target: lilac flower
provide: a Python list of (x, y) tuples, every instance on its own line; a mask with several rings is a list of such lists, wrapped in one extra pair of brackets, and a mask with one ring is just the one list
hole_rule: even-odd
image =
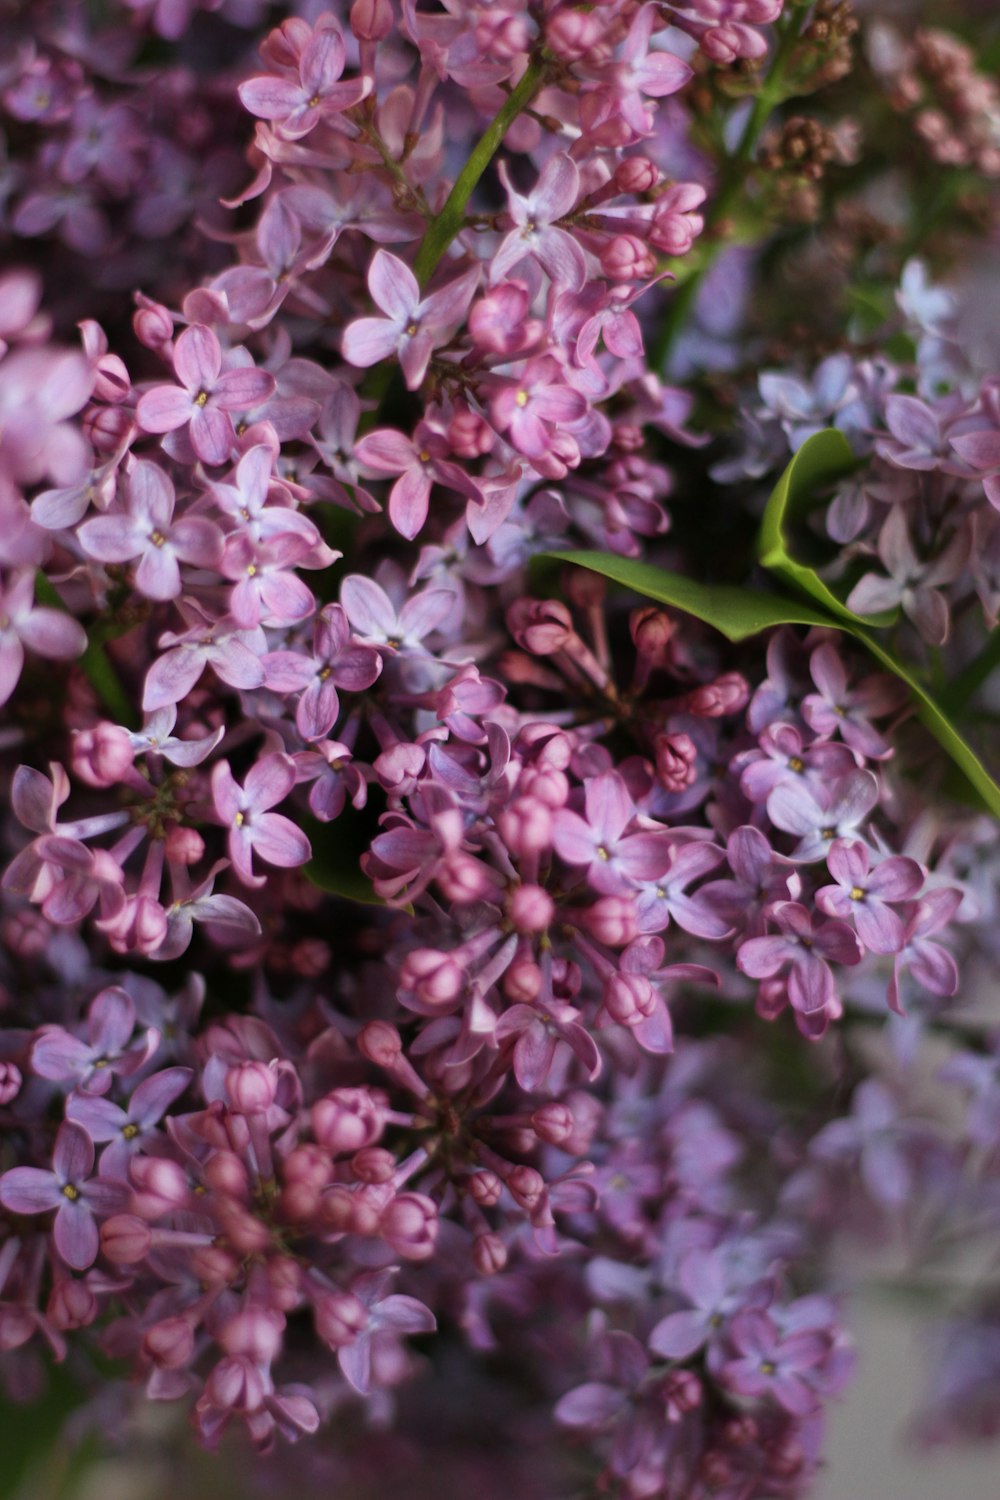
[(676, 1276), (677, 1289), (692, 1306), (668, 1314), (655, 1325), (646, 1342), (653, 1353), (669, 1360), (687, 1360), (707, 1343), (725, 1338), (727, 1321), (743, 1311), (765, 1308), (773, 1295), (773, 1287), (766, 1278), (749, 1282), (734, 1258), (731, 1243), (725, 1242), (713, 1248), (692, 1250), (682, 1256)]
[(56, 1024), (39, 1028), (32, 1046), (31, 1065), (38, 1076), (64, 1083), (72, 1081), (74, 1086), (92, 1094), (105, 1094), (111, 1089), (115, 1074), (126, 1078), (138, 1071), (155, 1051), (159, 1038), (156, 1030), (148, 1030), (134, 1042), (135, 1011), (132, 999), (124, 989), (114, 985), (99, 992), (88, 1008), (84, 1040)]
[(651, 134), (653, 127), (653, 114), (642, 102), (643, 96), (660, 98), (677, 92), (692, 77), (692, 70), (681, 58), (669, 51), (650, 51), (650, 43), (656, 20), (654, 13), (645, 5), (636, 12), (621, 48), (619, 61), (609, 68), (601, 86), (613, 97), (618, 112), (634, 134), (639, 137)]
[(906, 700), (906, 690), (902, 683), (883, 674), (874, 674), (864, 679), (855, 687), (849, 689), (847, 673), (836, 647), (823, 644), (810, 654), (809, 669), (818, 693), (806, 695), (802, 703), (802, 715), (815, 733), (828, 738), (838, 733), (845, 743), (861, 755), (876, 759), (886, 758), (891, 752), (887, 742), (869, 720), (898, 710)]
[(393, 1269), (366, 1274), (356, 1278), (350, 1292), (362, 1305), (365, 1322), (351, 1341), (338, 1348), (338, 1363), (345, 1377), (355, 1389), (363, 1395), (371, 1389), (373, 1345), (394, 1341), (396, 1335), (433, 1332), (437, 1326), (434, 1316), (424, 1304), (411, 1297), (389, 1292)]
[(202, 764), (221, 741), (225, 733), (225, 726), (220, 726), (213, 734), (197, 739), (182, 739), (172, 734), (177, 717), (175, 705), (171, 704), (156, 710), (146, 718), (141, 731), (123, 730), (133, 751), (162, 756), (173, 765), (188, 768)]
[(630, 891), (638, 882), (655, 880), (669, 869), (674, 845), (665, 829), (636, 829), (629, 834), (625, 831), (636, 822), (636, 808), (619, 773), (608, 771), (587, 781), (584, 797), (585, 817), (567, 808), (558, 808), (553, 821), (553, 842), (557, 853), (571, 866), (586, 866), (586, 877), (592, 888), (602, 894), (612, 895)]
[(904, 910), (904, 924), (903, 945), (896, 954), (887, 997), (890, 1008), (900, 1014), (904, 1013), (900, 998), (900, 980), (906, 968), (921, 986), (931, 994), (948, 998), (956, 994), (959, 986), (959, 970), (953, 955), (941, 944), (931, 939), (953, 919), (962, 901), (962, 893), (954, 887), (938, 887), (927, 890), (920, 899)]
[(345, 611), (340, 604), (325, 606), (314, 623), (312, 655), (289, 650), (269, 652), (263, 660), (267, 687), (283, 694), (301, 692), (296, 708), (296, 725), (305, 740), (321, 739), (329, 733), (339, 713), (338, 687), (353, 692), (362, 692), (374, 683), (383, 667), (378, 651), (353, 639)]
[(412, 440), (391, 429), (381, 429), (366, 435), (355, 447), (355, 457), (358, 463), (375, 475), (400, 475), (390, 492), (389, 514), (394, 526), (408, 540), (416, 536), (426, 522), (432, 485), (437, 482), (479, 503), (484, 499), (478, 487), (458, 465), (449, 460), (450, 445), (442, 433), (429, 423), (421, 421), (417, 426)]
[(82, 478), (92, 460), (89, 446), (77, 427), (68, 420), (81, 410), (90, 396), (95, 375), (84, 356), (75, 352), (30, 347), (16, 350), (0, 361), (0, 470), (19, 483), (30, 484), (49, 476), (56, 485), (67, 486)]
[(913, 396), (893, 393), (885, 402), (885, 419), (891, 435), (877, 439), (875, 449), (879, 456), (898, 467), (920, 471), (959, 469), (955, 461), (949, 459), (949, 448), (953, 445), (948, 435), (948, 418)]
[(49, 659), (64, 660), (80, 656), (87, 646), (87, 637), (80, 624), (69, 615), (53, 608), (34, 606), (35, 578), (31, 570), (15, 572), (5, 585), (0, 578), (0, 705), (7, 702), (16, 687), (23, 667), (25, 647)]
[(184, 330), (174, 345), (173, 363), (182, 387), (161, 384), (141, 396), (135, 414), (143, 431), (156, 434), (173, 432), (187, 426), (194, 451), (203, 462), (216, 466), (229, 460), (237, 437), (229, 414), (255, 406), (273, 393), (276, 383), (271, 373), (235, 363), (223, 370), (223, 353), (217, 337), (210, 327), (198, 323)]
[[(279, 627), (299, 624), (315, 612), (316, 602), (310, 590), (294, 569), (298, 567), (323, 566), (326, 560), (314, 560), (314, 550), (310, 540), (297, 532), (290, 531), (275, 536), (268, 542), (254, 542), (246, 533), (238, 533), (227, 539), (219, 567), (224, 576), (234, 581), (229, 603), (233, 619), (244, 631), (260, 626)], [(327, 550), (330, 561), (340, 555)]]
[(550, 1087), (550, 1073), (561, 1079), (574, 1055), (581, 1064), (592, 1082), (601, 1071), (601, 1060), (596, 1044), (580, 1021), (580, 1012), (564, 1002), (550, 998), (538, 1005), (516, 1004), (508, 1009), (496, 1024), (495, 1037), (501, 1045), (515, 1038), (512, 1053), (514, 1073), (520, 1086), (528, 1092), (536, 1092)]
[(233, 483), (214, 483), (211, 488), (211, 496), (222, 512), (235, 522), (239, 533), (245, 535), (254, 543), (269, 541), (283, 534), (296, 533), (312, 547), (321, 542), (320, 532), (312, 521), (289, 503), (267, 504), (269, 498), (290, 503), (291, 495), (275, 478), (273, 473), (274, 453), (266, 444), (256, 444), (244, 453), (236, 467)]
[(807, 908), (796, 902), (778, 901), (765, 914), (780, 928), (780, 934), (745, 940), (737, 952), (737, 968), (754, 979), (772, 978), (788, 968), (788, 997), (794, 1007), (806, 1014), (826, 1009), (836, 1002), (835, 982), (827, 960), (848, 965), (860, 963), (862, 950), (855, 934), (846, 923), (834, 920), (816, 924)]
[(872, 772), (856, 770), (818, 791), (816, 796), (800, 781), (781, 782), (767, 799), (768, 816), (777, 828), (798, 836), (799, 842), (790, 857), (797, 862), (810, 863), (823, 858), (834, 840), (855, 834), (879, 800), (878, 782)]
[(189, 516), (173, 522), (175, 497), (172, 483), (156, 464), (137, 460), (129, 473), (125, 510), (93, 518), (79, 527), (78, 536), (86, 553), (104, 562), (121, 563), (140, 558), (134, 575), (137, 589), (151, 599), (164, 600), (176, 597), (181, 592), (180, 562), (207, 568), (217, 567), (222, 556), (223, 538), (216, 525), (204, 518)]
[(72, 1094), (66, 1102), (66, 1118), (83, 1128), (94, 1143), (107, 1143), (101, 1157), (100, 1168), (101, 1176), (116, 1181), (128, 1183), (128, 1166), (133, 1155), (143, 1147), (171, 1103), (183, 1093), (193, 1075), (191, 1068), (176, 1067), (161, 1071), (144, 1080), (133, 1092), (126, 1110), (104, 1098)]
[(341, 587), (341, 599), (352, 628), (366, 641), (400, 650), (422, 649), (423, 639), (443, 624), (454, 608), (454, 595), (446, 589), (425, 589), (408, 597), (398, 611), (384, 589), (371, 578), (353, 574), (345, 578)]
[(507, 432), (514, 447), (531, 459), (542, 458), (551, 447), (556, 429), (578, 421), (587, 413), (587, 402), (582, 393), (560, 379), (563, 372), (554, 357), (544, 355), (528, 361), (520, 375), (513, 381), (507, 380), (495, 387), (490, 400), (490, 417), (499, 431)]
[(295, 764), (288, 756), (271, 753), (255, 763), (248, 773), (242, 788), (236, 783), (227, 761), (217, 763), (212, 772), (213, 806), (222, 824), (229, 829), (228, 839), (229, 855), (238, 878), (249, 887), (265, 885), (265, 877), (253, 875), (251, 855), (255, 852), (268, 863), (284, 868), (298, 866), (310, 860), (312, 851), (308, 839), (291, 820), (268, 810), (286, 798), (296, 782)]
[(731, 935), (732, 927), (713, 904), (702, 899), (702, 891), (689, 895), (686, 888), (693, 881), (717, 867), (724, 857), (722, 849), (706, 840), (694, 839), (687, 842), (671, 841), (667, 868), (653, 880), (642, 882), (635, 910), (640, 932), (649, 933), (662, 931), (672, 919), (681, 928), (699, 937), (718, 940)]
[(735, 879), (723, 879), (709, 882), (700, 888), (698, 895), (703, 905), (708, 907), (733, 928), (740, 928), (746, 938), (762, 937), (766, 930), (766, 909), (773, 902), (788, 899), (798, 899), (801, 894), (801, 882), (791, 863), (773, 851), (763, 833), (751, 826), (744, 825), (734, 830), (726, 842), (726, 860)]
[(910, 1199), (914, 1178), (914, 1168), (908, 1147), (914, 1137), (914, 1129), (900, 1120), (897, 1101), (886, 1087), (875, 1078), (868, 1078), (859, 1085), (852, 1098), (850, 1116), (832, 1121), (821, 1130), (810, 1145), (811, 1154), (820, 1160), (857, 1162), (864, 1186), (876, 1202), (888, 1207), (901, 1207)]
[(806, 745), (800, 732), (792, 725), (775, 720), (760, 732), (757, 750), (745, 752), (735, 758), (732, 769), (740, 771), (740, 789), (751, 802), (765, 802), (775, 787), (801, 777), (818, 790), (826, 780), (839, 778), (856, 768), (856, 759), (847, 745), (825, 742)]
[(805, 1416), (817, 1410), (819, 1402), (811, 1375), (829, 1353), (830, 1341), (820, 1333), (802, 1330), (783, 1336), (774, 1321), (764, 1312), (748, 1311), (734, 1318), (728, 1333), (738, 1355), (723, 1366), (720, 1377), (724, 1384), (740, 1395), (757, 1398), (769, 1395), (794, 1416)]
[(242, 934), (248, 939), (258, 937), (262, 926), (253, 911), (237, 898), (223, 894), (214, 895), (214, 884), (219, 871), (229, 863), (223, 860), (210, 870), (205, 880), (192, 889), (187, 885), (183, 891), (175, 889), (174, 899), (166, 910), (166, 933), (160, 945), (148, 956), (157, 961), (166, 961), (178, 957), (186, 951), (192, 939), (194, 922), (201, 922)]
[(77, 1271), (85, 1271), (97, 1259), (99, 1236), (94, 1214), (104, 1212), (117, 1204), (121, 1195), (113, 1185), (89, 1180), (95, 1158), (93, 1142), (82, 1127), (67, 1121), (60, 1126), (55, 1142), (52, 1171), (29, 1167), (15, 1167), (0, 1177), (0, 1202), (12, 1213), (30, 1215), (56, 1210), (53, 1228), (55, 1246), (66, 1265)]
[(352, 108), (371, 92), (373, 80), (369, 77), (341, 81), (346, 55), (342, 34), (333, 17), (327, 14), (320, 18), (295, 63), (296, 78), (280, 78), (268, 75), (258, 75), (241, 84), (238, 90), (241, 101), (251, 114), (277, 123), (285, 139), (294, 140), (302, 138), (331, 116)]
[(827, 854), (827, 865), (837, 884), (823, 887), (816, 892), (816, 904), (828, 915), (847, 920), (852, 918), (860, 939), (866, 948), (877, 953), (898, 953), (905, 943), (904, 922), (888, 903), (905, 901), (917, 896), (924, 882), (924, 872), (916, 861), (903, 857), (894, 857), (882, 860), (871, 870), (869, 851), (864, 844), (849, 840), (836, 840)]
[(766, 409), (779, 418), (794, 452), (811, 436), (834, 423), (840, 427), (856, 401), (858, 393), (854, 378), (854, 361), (849, 354), (831, 355), (819, 365), (810, 384), (795, 376), (777, 372), (763, 372), (759, 378), (759, 390)]
[(971, 534), (967, 526), (958, 528), (940, 554), (928, 562), (921, 562), (913, 547), (902, 506), (896, 504), (891, 510), (879, 533), (878, 555), (889, 577), (869, 572), (857, 583), (846, 601), (849, 608), (861, 614), (873, 614), (901, 606), (926, 641), (935, 646), (943, 645), (949, 635), (950, 615), (948, 603), (939, 587), (955, 582), (965, 570), (970, 554)]
[(168, 631), (160, 638), (160, 645), (169, 648), (154, 661), (146, 676), (142, 706), (147, 713), (177, 704), (192, 690), (207, 665), (211, 665), (220, 678), (233, 687), (251, 689), (261, 686), (265, 680), (260, 658), (267, 646), (261, 628), (243, 628), (230, 615), (214, 621), (200, 611), (190, 610), (189, 617), (192, 621), (188, 630), (180, 634)]
[(416, 277), (405, 263), (381, 248), (375, 253), (368, 274), (368, 286), (374, 302), (386, 316), (354, 320), (344, 331), (342, 346), (344, 357), (353, 365), (367, 367), (394, 355), (399, 358), (408, 390), (417, 390), (421, 384), (434, 349), (448, 342), (464, 320), (479, 280), (479, 267), (475, 266), (427, 297), (422, 298)]
[(528, 256), (537, 261), (557, 286), (576, 291), (583, 287), (587, 274), (587, 262), (583, 251), (573, 235), (557, 226), (558, 221), (571, 212), (580, 195), (579, 171), (571, 156), (561, 154), (551, 157), (544, 167), (533, 191), (525, 196), (516, 192), (509, 179), (505, 162), (500, 162), (499, 173), (507, 194), (508, 210), (515, 226), (502, 241), (490, 263), (490, 284), (502, 281)]

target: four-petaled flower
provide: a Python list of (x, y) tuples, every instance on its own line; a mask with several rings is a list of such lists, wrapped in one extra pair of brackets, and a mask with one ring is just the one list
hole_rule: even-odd
[(265, 885), (265, 877), (253, 875), (252, 856), (254, 852), (267, 863), (283, 868), (294, 867), (305, 863), (312, 857), (309, 839), (288, 817), (268, 811), (289, 794), (296, 782), (295, 764), (287, 755), (273, 753), (256, 762), (247, 774), (243, 788), (236, 782), (228, 763), (222, 760), (213, 769), (211, 784), (215, 811), (223, 825), (228, 828), (229, 855), (238, 878), (249, 887)]

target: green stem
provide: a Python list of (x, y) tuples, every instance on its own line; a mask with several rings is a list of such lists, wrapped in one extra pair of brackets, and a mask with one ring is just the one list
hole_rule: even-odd
[[(136, 728), (138, 720), (132, 701), (122, 685), (103, 645), (101, 626), (96, 626), (88, 634), (88, 645), (79, 660), (79, 664), (95, 693), (119, 725)], [(38, 570), (36, 574), (36, 597), (41, 604), (68, 612), (66, 605), (47, 577)]]
[(535, 60), (529, 66), (483, 134), (461, 171), (441, 211), (431, 223), (420, 246), (414, 265), (414, 271), (421, 286), (426, 285), (445, 251), (464, 225), (466, 207), (474, 190), (500, 146), (510, 126), (541, 88), (544, 78), (544, 64)]
[(747, 174), (760, 136), (773, 110), (785, 97), (785, 75), (800, 34), (799, 13), (795, 7), (789, 7), (778, 27), (778, 43), (768, 75), (757, 95), (736, 148), (725, 164), (717, 195), (706, 218), (702, 255), (696, 270), (679, 285), (666, 312), (660, 334), (653, 351), (653, 366), (662, 370), (675, 341), (683, 329), (705, 277), (729, 239), (712, 238), (712, 231), (724, 225), (745, 192)]

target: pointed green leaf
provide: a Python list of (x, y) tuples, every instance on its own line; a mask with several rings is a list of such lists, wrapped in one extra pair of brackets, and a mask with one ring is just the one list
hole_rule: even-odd
[(642, 595), (691, 615), (718, 630), (731, 641), (738, 642), (766, 630), (785, 624), (830, 626), (829, 615), (807, 604), (762, 590), (701, 583), (649, 564), (598, 551), (546, 553), (544, 559), (574, 564), (595, 572)]
[(371, 836), (378, 829), (369, 827), (369, 820), (348, 807), (334, 822), (322, 822), (309, 816), (301, 818), (301, 825), (312, 845), (313, 857), (304, 868), (304, 873), (313, 884), (325, 892), (363, 905), (384, 905), (360, 867), (360, 859), (370, 846)]
[(812, 568), (796, 560), (791, 554), (788, 534), (791, 522), (816, 506), (818, 490), (850, 471), (856, 461), (845, 435), (834, 429), (826, 429), (809, 438), (792, 458), (774, 489), (766, 506), (760, 537), (760, 562), (787, 586), (808, 596), (831, 614), (854, 625), (882, 627), (894, 624), (899, 611), (891, 611), (861, 617), (849, 610)]

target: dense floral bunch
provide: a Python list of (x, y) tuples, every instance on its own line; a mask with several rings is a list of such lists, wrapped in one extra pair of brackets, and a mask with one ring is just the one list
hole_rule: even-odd
[[(882, 1020), (904, 1068), (925, 1025), (941, 1025), (996, 943), (994, 821), (950, 797), (947, 756), (914, 724), (916, 706), (995, 813), (989, 773), (920, 684), (953, 681), (947, 703), (989, 713), (1000, 590), (1000, 367), (961, 336), (962, 296), (932, 282), (915, 246), (870, 237), (886, 297), (877, 343), (858, 323), (833, 350), (781, 352), (755, 319), (751, 260), (726, 246), (742, 194), (755, 245), (817, 208), (829, 164), (857, 161), (848, 126), (791, 119), (754, 155), (773, 108), (845, 77), (856, 21), (844, 5), (742, 0), (419, 6), (412, 0), (296, 7), (268, 32), (256, 0), (124, 0), (97, 31), (72, 4), (12, 17), (0, 101), (12, 135), (3, 217), (15, 250), (0, 283), (0, 692), (5, 786), (0, 1055), (0, 1350), (14, 1388), (42, 1345), (77, 1369), (95, 1348), (155, 1401), (184, 1402), (205, 1446), (235, 1424), (264, 1452), (357, 1412), (406, 1430), (405, 1385), (429, 1363), (520, 1389), (508, 1435), (538, 1445), (540, 1411), (568, 1454), (547, 1496), (583, 1481), (632, 1500), (789, 1500), (807, 1494), (821, 1457), (823, 1409), (853, 1364), (829, 1257), (834, 1230), (908, 1231), (921, 1251), (956, 1221), (996, 1226), (997, 1059), (987, 1045), (955, 1049), (942, 1084), (973, 1096), (966, 1127), (951, 1135), (908, 1103), (906, 1083), (851, 1040)], [(940, 169), (996, 175), (996, 98), (960, 41), (929, 30), (905, 46), (883, 27), (869, 45), (890, 109), (913, 110)], [(827, 427), (848, 435), (855, 465), (812, 486), (811, 539), (827, 552), (810, 586), (831, 608), (762, 607), (743, 535), (791, 456)], [(953, 1335), (940, 1435), (992, 1413), (973, 1315)], [(721, 566), (689, 500), (708, 488), (735, 553)], [(100, 255), (89, 312), (49, 278)], [(741, 585), (735, 629), (719, 592), (683, 592), (703, 578)], [(744, 436), (701, 452), (734, 401)], [(339, 1483), (359, 1482), (365, 1460), (330, 1456)], [(789, 1106), (782, 1080), (806, 1073), (805, 1102)], [(891, 624), (894, 652), (865, 642)], [(38, 239), (40, 275), (17, 237)]]

